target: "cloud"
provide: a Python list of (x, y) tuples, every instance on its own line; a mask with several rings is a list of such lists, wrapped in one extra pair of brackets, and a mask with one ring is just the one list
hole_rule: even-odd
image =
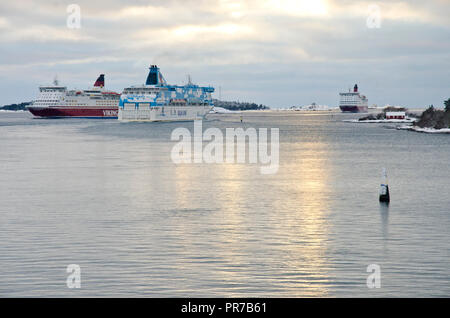
[[(133, 81), (141, 80), (148, 64), (160, 64), (169, 79), (181, 80), (187, 71), (195, 77), (221, 85), (225, 96), (232, 98), (234, 94), (240, 98), (277, 106), (311, 102), (310, 93), (321, 80), (333, 92), (322, 100), (315, 100), (321, 103), (335, 103), (336, 89), (358, 80), (386, 82), (385, 75), (378, 70), (384, 70), (389, 74), (393, 68), (397, 74), (408, 74), (408, 78), (398, 77), (393, 86), (411, 87), (412, 93), (422, 81), (424, 70), (414, 66), (427, 65), (434, 73), (425, 72), (429, 82), (437, 78), (443, 94), (448, 75), (445, 70), (450, 64), (448, 55), (450, 24), (447, 14), (450, 10), (450, 2), (438, 0), (424, 2), (416, 1), (284, 0), (175, 0), (157, 1), (125, 0), (77, 1), (81, 8), (81, 29), (67, 29), (66, 24), (68, 2), (59, 0), (45, 1), (0, 2), (0, 69), (5, 76), (0, 81), (0, 87), (9, 79), (19, 78), (23, 72), (28, 72), (33, 85), (41, 78), (53, 77), (56, 72), (80, 80), (90, 77), (99, 70), (115, 74), (120, 78), (111, 80), (119, 90)], [(367, 28), (368, 7), (374, 3), (380, 8), (381, 29)], [(434, 98), (429, 91), (423, 96), (405, 96), (405, 103)], [(1, 89), (0, 95), (14, 100), (14, 91), (10, 87)], [(383, 94), (394, 98), (396, 93), (392, 88)]]
[(83, 34), (80, 32), (74, 32), (67, 28), (57, 28), (44, 25), (34, 25), (33, 27), (27, 28), (17, 28), (10, 26), (5, 26), (4, 31), (0, 36), (0, 41), (5, 42), (21, 42), (25, 41), (38, 42), (61, 42), (59, 41), (68, 42), (91, 41), (95, 39), (90, 36)]
[(271, 0), (262, 2), (262, 7), (269, 13), (274, 11), (280, 14), (297, 16), (301, 17), (308, 16), (324, 16), (328, 14), (328, 5), (326, 1), (322, 0), (309, 1), (307, 0)]
[(4, 18), (0, 17), (0, 29), (6, 29), (8, 26), (8, 21)]

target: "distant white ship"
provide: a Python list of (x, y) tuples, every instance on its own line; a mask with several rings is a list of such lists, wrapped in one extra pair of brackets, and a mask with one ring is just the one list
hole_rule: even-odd
[(365, 95), (361, 95), (358, 91), (358, 86), (356, 83), (354, 86), (353, 92), (350, 91), (348, 92), (339, 93), (340, 97), (340, 102), (339, 106), (342, 112), (361, 113), (368, 113), (368, 100)]
[(330, 111), (332, 110), (329, 106), (325, 105), (319, 105), (314, 102), (312, 104), (304, 106), (295, 106), (291, 107), (291, 110), (300, 111)]

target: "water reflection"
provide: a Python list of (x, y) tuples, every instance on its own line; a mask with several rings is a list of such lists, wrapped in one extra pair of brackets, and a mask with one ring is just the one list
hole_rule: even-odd
[(389, 222), (389, 203), (385, 202), (380, 202), (380, 208), (379, 206), (381, 219), (382, 229), (382, 234), (384, 239), (387, 240), (389, 236), (389, 230), (388, 232)]
[(194, 181), (199, 179), (198, 172), (198, 168), (195, 166), (183, 164), (173, 166), (172, 170), (174, 181), (174, 196), (176, 205), (175, 206), (181, 209), (191, 209), (196, 207), (192, 205), (196, 203), (192, 194), (195, 194), (195, 188)]
[(289, 256), (287, 260), (288, 270), (296, 273), (296, 279), (292, 286), (295, 290), (295, 294), (305, 296), (325, 296), (329, 293), (327, 287), (329, 280), (328, 265), (326, 259), (326, 254), (329, 231), (329, 226), (326, 220), (329, 212), (328, 198), (329, 192), (328, 188), (330, 169), (328, 149), (324, 143), (318, 142), (305, 143), (293, 152), (292, 163), (285, 172), (289, 181), (286, 186), (293, 192), (288, 196), (282, 196), (284, 203), (278, 202), (277, 205), (286, 207), (289, 212), (285, 216), (283, 223), (285, 238), (283, 248), (287, 251)]
[[(4, 186), (1, 190), (0, 253), (0, 292), (9, 297), (36, 297), (73, 296), (73, 290), (69, 290), (61, 280), (61, 272), (70, 262), (79, 261), (89, 286), (76, 292), (81, 297), (284, 297), (307, 296), (364, 297), (380, 296), (419, 297), (444, 297), (449, 294), (450, 261), (448, 255), (450, 238), (449, 197), (441, 194), (449, 185), (450, 146), (444, 137), (390, 131), (379, 126), (352, 125), (340, 121), (350, 115), (337, 114), (333, 122), (324, 117), (284, 112), (246, 113), (245, 124), (266, 127), (280, 127), (280, 170), (276, 175), (262, 176), (257, 165), (174, 165), (169, 158), (173, 143), (167, 141), (172, 126), (105, 123), (71, 120), (29, 120), (18, 114), (0, 115), (0, 169)], [(395, 164), (396, 198), (390, 207), (381, 204), (378, 217), (372, 170), (387, 158)], [(380, 263), (385, 281), (377, 292), (367, 289), (365, 268), (371, 262)], [(240, 121), (237, 114), (220, 114), (214, 124), (223, 129)], [(19, 120), (28, 124), (15, 124), (17, 115)], [(407, 139), (399, 144), (399, 135)]]
[(248, 272), (248, 264), (253, 257), (252, 254), (258, 253), (258, 247), (249, 242), (252, 236), (256, 236), (251, 225), (256, 223), (252, 221), (253, 216), (244, 208), (253, 200), (251, 193), (252, 189), (246, 185), (246, 175), (251, 172), (252, 168), (248, 165), (234, 164), (224, 164), (213, 167), (209, 172), (216, 181), (215, 188), (216, 202), (219, 206), (220, 212), (220, 228), (216, 228), (217, 238), (218, 242), (214, 247), (215, 252), (221, 256), (223, 264), (216, 271), (217, 278), (221, 280), (223, 288), (227, 288), (227, 297), (237, 297), (246, 295), (240, 291), (243, 285), (251, 290), (251, 277), (255, 276)]

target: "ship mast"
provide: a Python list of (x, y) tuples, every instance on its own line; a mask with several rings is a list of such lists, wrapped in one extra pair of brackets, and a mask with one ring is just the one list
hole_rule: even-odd
[(187, 85), (189, 86), (193, 85), (191, 78), (191, 75), (189, 74), (187, 75), (188, 81)]

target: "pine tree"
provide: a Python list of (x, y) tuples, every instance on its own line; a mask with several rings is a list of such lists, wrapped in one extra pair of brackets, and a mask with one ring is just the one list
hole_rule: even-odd
[(444, 100), (445, 110), (446, 112), (450, 112), (450, 98), (448, 99), (445, 101)]

